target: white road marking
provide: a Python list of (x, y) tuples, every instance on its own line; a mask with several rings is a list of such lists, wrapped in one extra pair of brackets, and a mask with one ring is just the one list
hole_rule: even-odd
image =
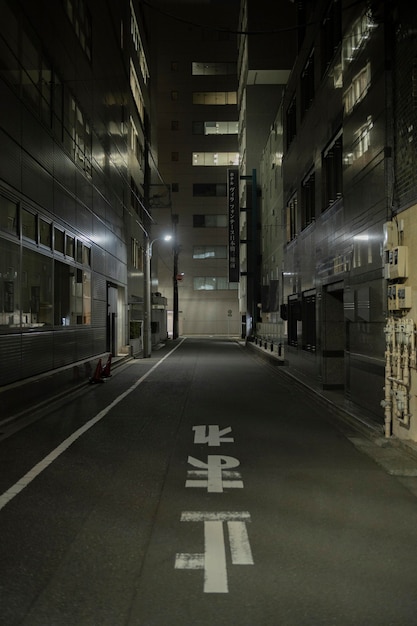
[(254, 564), (250, 545), (247, 530), (246, 523), (242, 521), (227, 521), (228, 526), (230, 549), (233, 564), (241, 565)]
[(227, 565), (223, 522), (227, 522), (232, 565), (253, 565), (254, 563), (247, 533), (246, 522), (250, 522), (250, 514), (246, 511), (239, 512), (231, 511), (214, 512), (196, 511), (186, 511), (181, 514), (181, 521), (190, 522), (204, 522), (204, 554), (196, 553), (177, 553), (175, 563), (175, 569), (204, 569), (204, 593), (228, 593)]
[(0, 510), (26, 487), (55, 460), (86, 432), (107, 415), (111, 410), (131, 393), (158, 367), (186, 340), (184, 338), (146, 373), (134, 383), (131, 387), (121, 394), (103, 410), (76, 431), (58, 446), (41, 461), (37, 464), (18, 481), (0, 496)]
[[(227, 470), (238, 467), (240, 464), (239, 460), (231, 456), (217, 455), (208, 455), (206, 463), (191, 456), (188, 457), (188, 463), (204, 471), (204, 475), (208, 480), (195, 480), (192, 473), (193, 469), (187, 473), (188, 479), (185, 484), (186, 487), (206, 487), (209, 493), (222, 493), (224, 487), (243, 488), (243, 482), (240, 480), (231, 480), (225, 481)], [(236, 473), (238, 476), (240, 479), (240, 474)]]
[(223, 523), (220, 521), (205, 521), (204, 526), (205, 560), (204, 588), (204, 593), (228, 593), (228, 585), (226, 563), (226, 555), (224, 542)]
[(224, 437), (224, 435), (229, 434), (232, 430), (230, 426), (220, 430), (219, 425), (199, 425), (193, 426), (194, 434), (194, 444), (208, 444), (208, 446), (219, 447), (223, 443), (235, 442), (233, 437)]

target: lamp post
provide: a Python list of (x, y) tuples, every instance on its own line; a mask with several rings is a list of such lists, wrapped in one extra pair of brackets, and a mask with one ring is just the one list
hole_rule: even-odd
[(173, 238), (170, 234), (150, 240), (148, 236), (146, 239), (144, 285), (144, 336), (143, 355), (145, 359), (151, 356), (152, 347), (151, 336), (151, 316), (152, 312), (151, 289), (151, 262), (153, 245), (156, 241), (161, 240), (169, 241)]

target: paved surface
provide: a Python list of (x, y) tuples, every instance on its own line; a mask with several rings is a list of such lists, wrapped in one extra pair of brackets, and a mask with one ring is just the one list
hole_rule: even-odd
[(150, 359), (124, 363), (105, 384), (85, 387), (75, 396), (18, 422), (22, 428), (5, 425), (0, 446), (0, 560), (0, 624), (32, 626), (304, 626), (319, 625), (414, 626), (417, 622), (417, 592), (415, 460), (385, 442), (367, 438), (284, 378), (232, 341), (186, 339), (171, 352), (166, 348)]

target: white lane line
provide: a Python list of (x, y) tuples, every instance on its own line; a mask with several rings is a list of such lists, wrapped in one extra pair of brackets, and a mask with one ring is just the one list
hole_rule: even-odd
[(253, 565), (254, 563), (253, 559), (247, 531), (246, 523), (241, 521), (228, 521), (229, 541), (232, 560), (232, 564), (243, 565)]
[(11, 487), (0, 496), (0, 510), (35, 479), (42, 472), (80, 437), (108, 414), (111, 410), (131, 393), (158, 367), (186, 340), (184, 338), (146, 373), (134, 383), (131, 387), (121, 394), (103, 410), (72, 434), (36, 465)]
[(223, 522), (219, 521), (205, 521), (204, 526), (205, 552), (204, 569), (204, 593), (228, 593), (228, 584), (226, 564), (226, 557), (224, 541)]

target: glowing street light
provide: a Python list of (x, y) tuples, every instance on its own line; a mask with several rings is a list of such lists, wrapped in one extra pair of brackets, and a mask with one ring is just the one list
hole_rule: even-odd
[(151, 293), (151, 262), (153, 246), (155, 242), (160, 240), (169, 241), (172, 239), (172, 235), (168, 234), (151, 240), (147, 236), (146, 240), (145, 261), (145, 272), (144, 276), (145, 280), (144, 289), (144, 338), (143, 355), (145, 359), (151, 356), (152, 349), (151, 332), (151, 314), (152, 310)]

